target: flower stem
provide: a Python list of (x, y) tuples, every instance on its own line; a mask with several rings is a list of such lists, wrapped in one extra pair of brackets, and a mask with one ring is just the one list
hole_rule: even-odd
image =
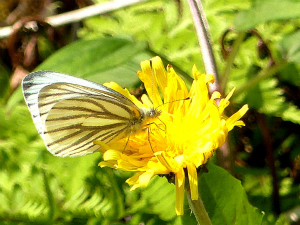
[[(213, 74), (215, 78), (214, 84), (210, 85), (209, 88), (210, 93), (213, 93), (215, 91), (221, 91), (220, 86), (219, 76), (217, 68), (215, 59), (212, 48), (211, 40), (208, 29), (208, 25), (204, 10), (202, 4), (201, 0), (188, 0), (195, 27), (202, 56), (203, 64), (204, 62), (205, 72), (208, 74)], [(230, 169), (232, 167), (231, 162), (232, 153), (229, 148), (227, 141), (226, 140), (225, 144), (220, 147), (220, 151), (217, 152), (218, 156), (218, 165), (232, 173)]]
[(235, 40), (229, 55), (228, 56), (227, 61), (226, 59), (225, 67), (221, 76), (222, 78), (220, 85), (221, 92), (225, 94), (225, 90), (228, 78), (229, 78), (230, 70), (234, 62), (234, 60), (238, 52), (240, 46), (244, 39), (246, 35), (246, 32), (239, 32), (236, 39)]
[(213, 74), (215, 77), (215, 81), (213, 85), (210, 85), (210, 90), (211, 94), (214, 91), (219, 90), (219, 78), (216, 64), (212, 48), (210, 36), (208, 30), (208, 24), (206, 18), (201, 1), (202, 0), (188, 0), (188, 1), (193, 18), (195, 27), (199, 42), (203, 61), (206, 73), (209, 74)]
[(211, 221), (206, 211), (202, 201), (201, 199), (200, 192), (198, 200), (192, 200), (191, 197), (190, 187), (188, 179), (184, 179), (186, 180), (185, 185), (185, 190), (187, 194), (187, 198), (191, 209), (194, 214), (197, 221), (199, 225), (212, 225)]

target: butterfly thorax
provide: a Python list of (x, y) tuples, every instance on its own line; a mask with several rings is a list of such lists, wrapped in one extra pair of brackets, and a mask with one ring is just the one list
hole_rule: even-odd
[(133, 118), (131, 121), (131, 133), (136, 133), (142, 130), (143, 128), (144, 127), (153, 122), (161, 113), (161, 111), (153, 108), (140, 108), (140, 116), (137, 118)]

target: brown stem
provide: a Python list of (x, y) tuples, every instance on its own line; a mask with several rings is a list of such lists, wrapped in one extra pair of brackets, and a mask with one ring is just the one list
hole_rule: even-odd
[[(219, 84), (219, 78), (216, 64), (212, 49), (210, 37), (208, 30), (208, 25), (202, 5), (201, 0), (188, 0), (193, 18), (194, 20), (194, 24), (197, 34), (201, 52), (205, 68), (207, 74), (213, 74), (215, 77), (215, 81), (213, 85), (210, 85), (210, 94), (214, 91), (221, 91)], [(232, 154), (230, 150), (227, 142), (222, 146), (221, 146), (217, 152), (218, 158), (218, 165), (230, 172), (232, 172), (231, 167), (232, 169)]]
[[(85, 7), (80, 9), (65, 13), (48, 17), (44, 20), (52, 26), (55, 27), (80, 21), (86, 18), (106, 13), (123, 8), (128, 7), (132, 5), (144, 2), (148, 0), (117, 0), (119, 1), (114, 1), (110, 2), (97, 4)], [(9, 26), (1, 28), (0, 29), (0, 39), (9, 37), (13, 31), (13, 26)]]
[(200, 0), (188, 0), (193, 18), (194, 22), (194, 24), (197, 34), (199, 44), (202, 56), (202, 59), (204, 63), (206, 73), (208, 74), (212, 74), (215, 76), (215, 80), (214, 84), (210, 86), (210, 92), (212, 93), (213, 91), (220, 90), (219, 88), (218, 73), (216, 64), (215, 59), (213, 53), (210, 36), (208, 30), (208, 25), (206, 17)]
[(272, 138), (266, 122), (266, 118), (264, 115), (260, 114), (257, 113), (257, 115), (258, 123), (261, 129), (267, 154), (266, 158), (267, 164), (271, 172), (272, 178), (273, 194), (272, 192), (273, 209), (276, 214), (279, 215), (281, 211), (280, 208), (280, 202), (279, 191), (278, 178), (277, 178), (275, 162), (273, 152), (272, 142)]

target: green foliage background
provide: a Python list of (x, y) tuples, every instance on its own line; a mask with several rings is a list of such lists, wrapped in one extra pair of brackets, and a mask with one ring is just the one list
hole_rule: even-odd
[[(237, 162), (235, 169), (235, 174), (241, 182), (211, 162), (208, 166), (209, 172), (201, 177), (200, 190), (203, 200), (213, 224), (291, 224), (287, 215), (299, 205), (299, 181), (290, 175), (296, 167), (287, 166), (284, 161), (297, 166), (300, 151), (299, 142), (300, 105), (297, 94), (300, 86), (299, 66), (300, 60), (299, 28), (300, 24), (300, 2), (293, 0), (246, 0), (242, 2), (237, 0), (213, 0), (204, 2), (204, 7), (208, 20), (221, 81), (227, 79), (225, 93), (237, 86), (237, 90), (232, 100), (232, 113), (248, 102), (251, 110), (244, 119), (248, 127), (234, 132), (231, 139)], [(142, 224), (197, 224), (185, 201), (185, 216), (179, 217), (175, 216), (174, 204), (175, 200), (174, 185), (167, 182), (166, 178), (156, 177), (148, 187), (130, 192), (125, 180), (134, 174), (114, 170), (107, 168), (102, 169), (97, 166), (101, 159), (100, 153), (78, 158), (60, 158), (52, 156), (46, 149), (33, 124), (19, 87), (11, 96), (9, 92), (9, 78), (12, 72), (10, 68), (0, 61), (0, 148), (0, 224)], [(41, 40), (41, 54), (49, 57), (34, 70), (51, 70), (85, 78), (99, 83), (114, 81), (133, 91), (141, 85), (135, 73), (140, 69), (139, 62), (159, 54), (166, 63), (171, 63), (187, 82), (191, 82), (191, 68), (195, 63), (199, 70), (204, 72), (198, 43), (187, 1), (155, 0), (84, 20), (83, 25), (78, 31), (79, 40), (52, 53), (45, 40)], [(265, 146), (260, 127), (256, 120), (258, 114), (262, 115), (272, 135), (275, 164), (278, 177), (281, 211), (277, 216), (272, 207), (272, 175), (264, 161)], [(233, 62), (222, 57), (220, 40), (225, 31), (232, 26), (234, 30), (224, 42), (231, 46), (239, 37), (243, 37)], [(255, 28), (270, 49), (275, 65), (269, 66), (270, 58), (258, 55), (262, 52), (257, 46), (258, 38), (245, 32)], [(262, 162), (251, 162), (255, 154), (260, 154)], [(232, 67), (227, 78), (226, 70), (228, 66)], [(289, 95), (287, 87), (296, 91)]]

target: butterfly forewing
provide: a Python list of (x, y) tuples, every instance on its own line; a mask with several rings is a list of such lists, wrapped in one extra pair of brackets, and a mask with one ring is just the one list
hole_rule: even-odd
[(54, 72), (50, 71), (38, 71), (40, 72), (35, 72), (28, 75), (23, 79), (22, 84), (23, 92), (26, 103), (32, 115), (33, 120), (36, 127), (39, 133), (42, 134), (44, 129), (42, 120), (41, 120), (40, 116), (38, 99), (39, 93), (41, 89), (47, 86), (52, 84), (61, 82), (62, 83), (67, 83), (80, 85), (85, 86), (96, 89), (105, 91), (107, 88), (101, 85), (82, 79), (64, 74)]
[(79, 156), (88, 154), (97, 151), (99, 147), (93, 144), (94, 140), (98, 139), (108, 143), (116, 140), (130, 134), (133, 121), (139, 121), (141, 114), (140, 109), (124, 96), (113, 90), (97, 84), (78, 78), (58, 73), (42, 71), (26, 76), (23, 81), (23, 90), (26, 102), (31, 112), (34, 122), (46, 145), (48, 150), (55, 155), (64, 156)]

